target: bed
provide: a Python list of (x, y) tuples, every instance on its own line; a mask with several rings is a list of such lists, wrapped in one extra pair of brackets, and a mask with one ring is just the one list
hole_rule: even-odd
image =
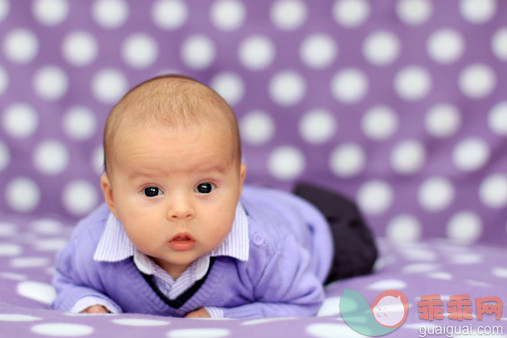
[[(402, 325), (388, 335), (402, 337), (425, 336), (507, 336), (507, 141), (507, 48), (507, 2), (491, 0), (434, 1), (426, 0), (342, 0), (323, 2), (288, 0), (251, 2), (226, 0), (204, 2), (169, 0), (144, 1), (100, 0), (79, 3), (64, 0), (0, 1), (0, 243), (0, 337), (76, 336), (173, 337), (275, 336), (351, 337), (380, 334), (376, 328), (368, 331), (365, 317), (345, 305), (352, 292), (371, 306), (384, 291), (397, 290), (407, 298), (408, 314)], [(56, 312), (48, 309), (55, 296), (51, 283), (55, 254), (66, 243), (78, 219), (103, 202), (98, 181), (103, 169), (101, 136), (108, 111), (129, 88), (151, 76), (180, 72), (212, 85), (235, 109), (242, 136), (244, 159), (248, 167), (247, 182), (290, 190), (296, 181), (303, 180), (330, 187), (356, 200), (376, 237), (380, 253), (372, 274), (338, 281), (326, 287), (326, 299), (317, 316), (309, 318), (274, 318), (231, 320), (194, 320), (131, 314), (109, 315), (76, 315)]]

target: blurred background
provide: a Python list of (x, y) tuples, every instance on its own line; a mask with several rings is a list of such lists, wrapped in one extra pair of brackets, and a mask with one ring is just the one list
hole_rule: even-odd
[(358, 202), (376, 235), (406, 242), (431, 237), (444, 237), (466, 242), (507, 244), (507, 2), (491, 0), (347, 0), (325, 1), (282, 0), (272, 1), (201, 0), (91, 1), (41, 0), (28, 1), (0, 0), (0, 215), (19, 217), (58, 218), (71, 225), (103, 201), (99, 184), (103, 161), (102, 140), (103, 125), (110, 109), (133, 86), (156, 75), (174, 73), (189, 75), (213, 87), (231, 104), (238, 118), (248, 172), (247, 183), (266, 185), (288, 190), (300, 179), (338, 190)]

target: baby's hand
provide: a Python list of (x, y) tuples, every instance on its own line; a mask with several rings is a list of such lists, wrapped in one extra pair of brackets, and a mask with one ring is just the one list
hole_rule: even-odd
[(98, 305), (95, 305), (91, 306), (80, 312), (83, 313), (110, 313), (104, 306)]
[(211, 318), (211, 317), (207, 311), (203, 308), (201, 308), (197, 310), (189, 313), (184, 317), (186, 318)]

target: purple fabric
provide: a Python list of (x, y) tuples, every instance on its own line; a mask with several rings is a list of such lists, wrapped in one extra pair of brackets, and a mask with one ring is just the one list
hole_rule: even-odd
[(502, 1), (429, 1), (425, 0), (383, 1), (239, 1), (93, 1), (89, 2), (49, 1), (19, 2), (3, 0), (0, 11), (0, 117), (0, 212), (36, 215), (62, 215), (76, 220), (101, 202), (98, 179), (101, 169), (101, 133), (108, 111), (127, 89), (159, 73), (178, 72), (193, 76), (217, 89), (233, 105), (242, 129), (245, 158), (248, 166), (247, 181), (289, 189), (296, 178), (328, 184), (358, 199), (376, 234), (391, 237), (402, 229), (413, 237), (463, 237), (470, 241), (506, 243), (507, 195), (506, 157), (507, 112), (506, 26), (507, 5)]
[[(163, 336), (189, 333), (175, 330), (210, 328), (220, 331), (197, 331), (190, 335), (284, 336), (289, 332), (318, 336), (353, 336), (337, 311), (338, 298), (346, 287), (362, 292), (370, 303), (381, 291), (391, 288), (404, 292), (412, 305), (407, 322), (393, 336), (415, 336), (419, 325), (433, 325), (418, 319), (416, 298), (428, 294), (471, 294), (471, 298), (492, 295), (506, 298), (507, 146), (507, 82), (507, 2), (498, 0), (270, 1), (77, 1), (55, 0), (16, 1), (0, 0), (0, 316), (2, 333), (26, 337), (51, 332), (111, 335), (140, 336), (140, 332)], [(50, 286), (54, 253), (68, 238), (72, 225), (101, 202), (98, 180), (101, 170), (101, 133), (109, 109), (127, 89), (148, 78), (166, 72), (181, 72), (213, 86), (230, 102), (238, 116), (248, 170), (247, 182), (266, 184), (287, 189), (299, 178), (335, 187), (358, 201), (376, 235), (395, 240), (384, 244), (376, 274), (348, 280), (328, 288), (328, 298), (323, 311), (329, 318), (286, 319), (269, 322), (221, 321), (192, 321), (131, 315), (113, 316), (68, 316), (44, 309), (55, 294)], [(451, 238), (480, 244), (461, 246), (442, 239)], [(402, 240), (422, 240), (407, 247)], [(145, 323), (146, 327), (125, 326)], [(505, 308), (501, 325), (505, 326)], [(64, 323), (83, 326), (60, 326)]]
[[(418, 336), (419, 327), (435, 325), (464, 326), (492, 325), (503, 327), (504, 333), (507, 328), (505, 301), (507, 297), (507, 254), (503, 248), (477, 245), (458, 245), (447, 240), (437, 239), (406, 244), (379, 240), (380, 256), (372, 275), (349, 279), (329, 285), (326, 289), (326, 300), (317, 317), (293, 319), (285, 318), (258, 320), (189, 320), (174, 318), (129, 314), (100, 316), (66, 315), (48, 309), (55, 295), (51, 283), (55, 253), (65, 242), (73, 229), (59, 219), (34, 220), (30, 218), (10, 216), (0, 224), (2, 243), (0, 247), (0, 325), (4, 336), (39, 337), (42, 332), (46, 335), (75, 336), (79, 334), (85, 336), (103, 336), (109, 333), (129, 337), (150, 334), (157, 336), (180, 335), (209, 337), (214, 335), (227, 336), (256, 337), (260, 335), (272, 337), (286, 335), (289, 331), (300, 336), (321, 337), (361, 337), (344, 324), (338, 303), (344, 289), (353, 289), (364, 295), (370, 305), (383, 290), (394, 289), (404, 292), (410, 305), (407, 321), (389, 337), (411, 337)], [(445, 302), (452, 295), (469, 294), (472, 301), (477, 297), (496, 296), (504, 300), (502, 320), (497, 321), (486, 315), (481, 322), (475, 319), (461, 323), (445, 318), (441, 322), (419, 320), (418, 303), (422, 295), (440, 294)], [(203, 331), (179, 331), (195, 329)], [(473, 315), (477, 314), (474, 306)]]

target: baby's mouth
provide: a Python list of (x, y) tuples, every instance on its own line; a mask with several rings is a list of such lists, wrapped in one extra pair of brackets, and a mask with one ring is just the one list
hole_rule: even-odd
[(169, 245), (172, 249), (177, 250), (179, 251), (192, 249), (195, 245), (196, 241), (187, 233), (178, 233), (170, 239), (169, 244)]

